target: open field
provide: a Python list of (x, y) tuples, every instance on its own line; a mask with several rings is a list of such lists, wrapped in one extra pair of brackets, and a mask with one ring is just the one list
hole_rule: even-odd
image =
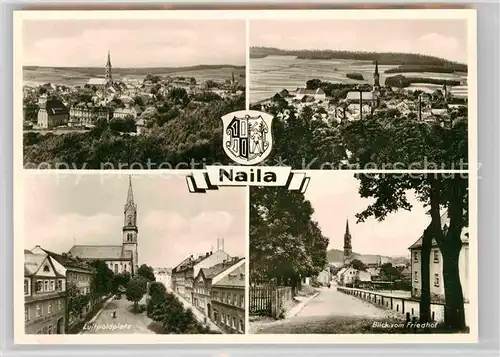
[[(163, 76), (175, 76), (194, 77), (198, 82), (207, 80), (222, 81), (231, 78), (232, 72), (235, 72), (235, 79), (244, 85), (245, 81), (245, 70), (244, 66), (237, 66), (225, 65), (215, 66), (199, 66), (172, 68), (113, 68), (113, 79), (121, 81), (128, 79), (133, 80), (137, 79), (141, 80), (148, 74)], [(23, 69), (23, 83), (26, 85), (39, 85), (47, 83), (51, 83), (72, 86), (82, 86), (87, 83), (89, 78), (94, 77), (104, 77), (104, 67), (98, 68), (69, 67), (65, 68), (39, 67), (25, 66)]]
[[(294, 90), (298, 87), (304, 87), (307, 80), (315, 78), (336, 83), (351, 83), (356, 84), (373, 83), (374, 64), (370, 61), (344, 60), (337, 60), (299, 59), (294, 56), (268, 56), (264, 58), (250, 58), (250, 102), (256, 102), (270, 97), (284, 88)], [(453, 80), (466, 80), (466, 73), (426, 73), (408, 72), (401, 74), (407, 77), (420, 77)], [(379, 65), (380, 82), (383, 86), (386, 78), (397, 75), (399, 73), (383, 73), (387, 70), (398, 67), (398, 65)], [(462, 97), (467, 95), (467, 86), (462, 86), (451, 87), (451, 93)], [(424, 83), (420, 84), (411, 84), (411, 88), (427, 90), (433, 90), (439, 86)], [(364, 80), (355, 80), (347, 78), (345, 74), (353, 72), (363, 74)]]

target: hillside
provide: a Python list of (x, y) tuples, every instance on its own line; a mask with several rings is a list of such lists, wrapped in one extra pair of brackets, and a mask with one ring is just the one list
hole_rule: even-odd
[(452, 69), (452, 71), (467, 71), (467, 65), (451, 61), (441, 58), (427, 55), (412, 53), (384, 52), (341, 51), (339, 50), (287, 50), (269, 47), (250, 47), (250, 58), (264, 58), (271, 55), (291, 56), (295, 56), (300, 59), (323, 59), (321, 60), (335, 59), (354, 60), (374, 62), (376, 60), (381, 65), (403, 65), (438, 66)]
[[(199, 65), (180, 67), (142, 67), (132, 68), (114, 67), (113, 71), (124, 75), (129, 74), (139, 75), (140, 74), (161, 74), (191, 71), (212, 70), (227, 68), (231, 68), (235, 70), (244, 70), (246, 66), (241, 66), (226, 64), (222, 64), (220, 65)], [(103, 75), (103, 67), (55, 67), (33, 66), (23, 66), (23, 70), (29, 70), (33, 71), (40, 70), (48, 70), (50, 69), (55, 70), (68, 71), (87, 74)]]
[[(336, 249), (331, 249), (327, 251), (327, 258), (329, 263), (337, 263), (343, 261), (343, 251)], [(381, 256), (382, 262), (390, 262), (393, 264), (402, 264), (408, 261), (408, 259), (404, 257), (397, 257)], [(376, 262), (378, 255), (370, 254), (361, 254), (353, 252), (353, 257), (365, 261), (371, 261)]]

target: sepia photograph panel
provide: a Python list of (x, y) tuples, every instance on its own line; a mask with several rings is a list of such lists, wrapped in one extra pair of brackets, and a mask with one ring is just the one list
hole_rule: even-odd
[(251, 109), (266, 111), (275, 117), (273, 129), (276, 138), (273, 153), (268, 159), (269, 166), (279, 164), (301, 169), (373, 169), (384, 170), (429, 169), (445, 169), (466, 170), (468, 166), (468, 142), (469, 122), (474, 127), (475, 115), (469, 119), (469, 98), (476, 95), (469, 90), (468, 80), (474, 81), (476, 74), (468, 71), (475, 43), (471, 43), (472, 24), (466, 19), (396, 19), (344, 19), (340, 18), (307, 20), (300, 19), (250, 20), (249, 40), (250, 44), (249, 80)]
[(250, 193), (250, 243), (249, 332), (255, 334), (466, 334), (475, 326), (472, 284), (476, 267), (470, 265), (476, 251), (469, 251), (469, 239), (476, 241), (476, 235), (469, 237), (468, 174), (354, 174), (350, 172), (312, 171), (309, 187), (305, 193), (273, 188), (252, 187)]
[(24, 334), (243, 334), (245, 330), (245, 266), (247, 211), (247, 194), (243, 188), (225, 188), (209, 194), (193, 194), (188, 191), (185, 178), (174, 174), (150, 175), (91, 174), (87, 175), (70, 174), (62, 176), (54, 172), (47, 175), (33, 173), (25, 176), (24, 229), (24, 266)]
[(19, 46), (22, 52), (18, 58), (22, 63), (23, 148), (24, 168), (33, 169), (177, 169), (200, 168), (205, 164), (229, 162), (219, 146), (222, 133), (221, 117), (230, 112), (245, 109), (246, 38), (245, 21), (226, 19), (201, 20), (177, 19), (122, 19), (114, 13), (107, 19), (53, 19), (19, 19), (22, 35)]

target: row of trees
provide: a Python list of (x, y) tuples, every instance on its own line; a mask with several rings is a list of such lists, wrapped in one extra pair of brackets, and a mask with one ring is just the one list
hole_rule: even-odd
[(164, 333), (169, 334), (198, 334), (203, 333), (207, 334), (212, 333), (209, 328), (198, 322), (191, 309), (185, 309), (181, 301), (173, 294), (167, 292), (165, 286), (159, 282), (155, 282), (150, 285), (149, 293), (150, 297), (147, 307), (147, 316), (162, 325)]
[(373, 52), (326, 50), (286, 50), (268, 47), (250, 47), (250, 58), (263, 58), (272, 55), (296, 56), (297, 58), (308, 59), (338, 59), (355, 60), (375, 62), (377, 60), (379, 64), (386, 65), (384, 64), (437, 66), (447, 68), (452, 68), (458, 71), (467, 71), (467, 65), (428, 55), (411, 53), (385, 52)]
[(305, 199), (303, 194), (282, 188), (251, 187), (250, 222), (250, 244), (251, 280), (257, 282), (265, 282), (273, 280), (279, 285), (291, 286), (296, 288), (300, 287), (301, 277), (317, 275), (325, 266), (327, 262), (327, 251), (328, 239), (324, 237), (317, 222), (311, 218), (314, 211), (309, 201)]

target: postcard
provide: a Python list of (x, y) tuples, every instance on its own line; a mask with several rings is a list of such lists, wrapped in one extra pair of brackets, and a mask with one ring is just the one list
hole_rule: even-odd
[(18, 11), (14, 18), (14, 63), (14, 337), (18, 344), (335, 343), (472, 343), (478, 340), (477, 125), (476, 11), (472, 10), (376, 10), (52, 11)]

